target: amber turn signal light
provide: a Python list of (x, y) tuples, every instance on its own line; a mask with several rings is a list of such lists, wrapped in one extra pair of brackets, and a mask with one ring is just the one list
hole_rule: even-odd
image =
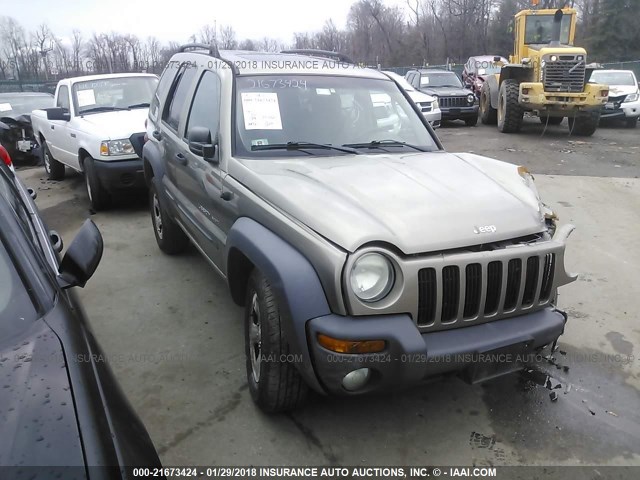
[(318, 334), (317, 337), (319, 344), (328, 350), (339, 353), (352, 354), (375, 353), (384, 350), (386, 343), (384, 340), (362, 340), (360, 341), (335, 339), (323, 334)]

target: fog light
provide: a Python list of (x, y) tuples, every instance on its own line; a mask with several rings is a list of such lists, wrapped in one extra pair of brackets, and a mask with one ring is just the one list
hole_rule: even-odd
[(342, 384), (345, 389), (349, 391), (355, 391), (360, 389), (364, 387), (368, 381), (371, 375), (371, 372), (369, 368), (362, 368), (353, 371), (347, 374), (343, 379)]

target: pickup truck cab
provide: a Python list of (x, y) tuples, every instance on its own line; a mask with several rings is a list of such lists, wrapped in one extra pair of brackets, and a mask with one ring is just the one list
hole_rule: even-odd
[(54, 108), (32, 111), (32, 121), (34, 136), (42, 147), (44, 164), (49, 179), (60, 180), (64, 178), (66, 166), (84, 174), (89, 198), (93, 208), (99, 210), (108, 207), (112, 195), (121, 190), (144, 187), (142, 172), (141, 152), (144, 140), (145, 120), (148, 114), (149, 103), (158, 81), (154, 74), (113, 74), (78, 77), (61, 80), (56, 87)]

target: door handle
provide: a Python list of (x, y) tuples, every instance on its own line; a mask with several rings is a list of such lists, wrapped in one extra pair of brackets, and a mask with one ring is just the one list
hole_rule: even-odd
[(158, 130), (154, 130), (152, 133), (152, 136), (157, 140), (161, 140), (162, 137), (160, 132)]
[(76, 138), (76, 134), (75, 133), (71, 133), (70, 135), (72, 138)]
[(51, 130), (54, 130), (55, 129), (54, 125), (50, 125)]
[(177, 153), (175, 156), (176, 160), (181, 164), (183, 165), (187, 165), (188, 161), (186, 157), (181, 153)]

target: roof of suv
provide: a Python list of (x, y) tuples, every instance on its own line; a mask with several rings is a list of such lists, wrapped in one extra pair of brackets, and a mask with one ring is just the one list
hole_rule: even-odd
[[(387, 76), (376, 70), (369, 68), (363, 68), (356, 65), (323, 56), (306, 55), (293, 53), (281, 53), (233, 50), (220, 50), (220, 59), (231, 62), (241, 75), (254, 74), (270, 74), (279, 73), (290, 74), (333, 75), (362, 77), (389, 80)], [(199, 55), (209, 55), (205, 50), (194, 50), (176, 54), (177, 59), (185, 55), (192, 59), (194, 54)], [(213, 56), (209, 58), (215, 60)]]

